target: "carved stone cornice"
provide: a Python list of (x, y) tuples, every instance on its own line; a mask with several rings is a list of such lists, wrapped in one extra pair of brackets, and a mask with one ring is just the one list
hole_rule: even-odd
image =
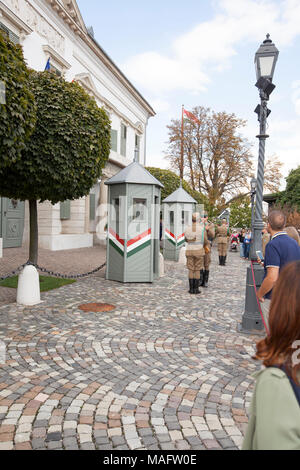
[(29, 28), (30, 32), (34, 31), (38, 33), (42, 37), (46, 38), (50, 46), (60, 54), (64, 56), (65, 48), (65, 40), (63, 36), (57, 31), (37, 9), (33, 7), (31, 3), (27, 0), (5, 0), (6, 5), (9, 10), (20, 20)]
[[(33, 30), (12, 11), (1, 1), (0, 2), (0, 21), (2, 17), (6, 18), (10, 21), (9, 22), (13, 24), (19, 32), (20, 36), (25, 35), (30, 35)], [(17, 5), (17, 2), (13, 2), (16, 3)]]

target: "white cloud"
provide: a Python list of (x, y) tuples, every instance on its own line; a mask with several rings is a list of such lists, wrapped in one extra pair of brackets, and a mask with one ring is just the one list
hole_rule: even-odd
[(170, 46), (170, 55), (163, 55), (156, 51), (151, 51), (131, 57), (123, 66), (125, 73), (139, 85), (157, 94), (180, 89), (194, 93), (205, 91), (210, 81), (210, 77), (213, 72), (221, 71), (230, 65), (230, 59), (238, 53), (238, 47), (243, 44), (253, 42), (258, 46), (268, 32), (272, 37), (276, 35), (276, 44), (280, 44), (280, 48), (290, 45), (296, 36), (300, 34), (300, 0), (215, 0), (213, 3), (215, 7), (215, 16), (210, 20), (201, 23), (191, 30), (177, 38)]

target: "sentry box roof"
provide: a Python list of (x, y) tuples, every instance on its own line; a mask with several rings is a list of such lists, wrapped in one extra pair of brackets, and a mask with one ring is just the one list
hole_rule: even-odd
[(134, 184), (154, 185), (163, 188), (163, 184), (159, 181), (146, 170), (142, 165), (137, 162), (130, 163), (130, 165), (123, 169), (121, 171), (105, 182), (106, 185), (111, 185), (127, 183)]
[(197, 203), (197, 201), (192, 198), (181, 186), (179, 189), (178, 189), (162, 201), (164, 203)]

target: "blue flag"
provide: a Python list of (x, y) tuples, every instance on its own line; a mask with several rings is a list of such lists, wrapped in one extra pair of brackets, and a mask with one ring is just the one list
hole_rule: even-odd
[(45, 69), (45, 71), (50, 71), (50, 58), (49, 56)]

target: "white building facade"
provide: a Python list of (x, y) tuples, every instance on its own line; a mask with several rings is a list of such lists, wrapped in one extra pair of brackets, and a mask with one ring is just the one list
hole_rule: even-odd
[[(155, 112), (94, 39), (92, 28), (87, 30), (75, 0), (0, 0), (0, 29), (5, 30), (12, 40), (22, 45), (25, 59), (28, 66), (38, 71), (43, 71), (49, 58), (52, 72), (62, 76), (68, 81), (74, 80), (81, 84), (89, 94), (95, 97), (97, 104), (105, 109), (111, 119), (111, 151), (109, 161), (102, 173), (101, 181), (92, 189), (90, 195), (79, 200), (53, 205), (48, 202), (39, 205), (39, 242), (40, 246), (54, 251), (58, 250), (88, 247), (104, 239), (106, 220), (107, 186), (103, 183), (133, 161), (135, 148), (138, 147), (138, 159), (141, 164), (146, 165), (146, 131), (149, 118), (154, 116)], [(24, 244), (28, 241), (28, 204), (25, 203), (25, 227), (23, 236), (16, 237), (14, 242), (6, 243), (6, 239), (14, 240), (9, 232), (11, 227), (16, 231), (16, 226), (3, 219), (0, 227), (7, 227), (6, 232), (2, 234), (3, 246), (20, 246), (20, 237)], [(0, 205), (0, 223), (5, 216), (1, 208), (5, 206), (3, 199)]]

